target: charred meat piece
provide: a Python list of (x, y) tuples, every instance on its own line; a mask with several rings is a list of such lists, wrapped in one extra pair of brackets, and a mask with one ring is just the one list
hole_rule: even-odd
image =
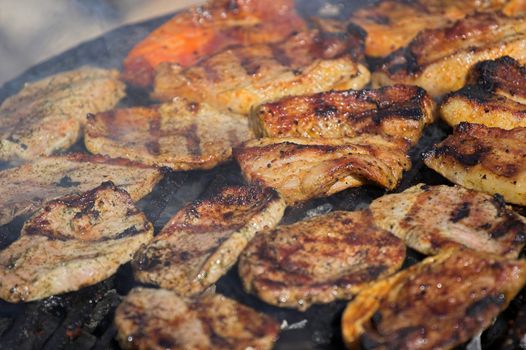
[(86, 129), (84, 141), (87, 149), (92, 153), (110, 156), (127, 158), (145, 164), (170, 167), (175, 170), (209, 169), (229, 159), (232, 153), (232, 148), (247, 140), (252, 139), (254, 135), (249, 127), (247, 118), (241, 115), (218, 111), (204, 103), (195, 103), (177, 97), (172, 103), (154, 107), (140, 107), (121, 109), (90, 116)]
[(31, 163), (6, 170), (0, 172), (0, 225), (8, 223), (16, 216), (30, 214), (42, 207), (44, 202), (70, 194), (79, 194), (95, 188), (105, 181), (111, 181), (116, 185), (126, 190), (135, 202), (150, 192), (162, 176), (162, 172), (158, 169), (146, 166), (121, 159), (111, 159), (100, 156), (91, 156), (80, 154), (73, 154), (65, 156), (43, 157)]
[(85, 123), (87, 113), (97, 113), (113, 108), (124, 95), (124, 84), (118, 80), (118, 72), (113, 70), (107, 70), (91, 67), (84, 67), (77, 70), (61, 73), (27, 85), (17, 94), (6, 99), (0, 106), (0, 160), (7, 161), (20, 159), (31, 160), (43, 155), (49, 155), (56, 151), (67, 149), (76, 142), (80, 135), (81, 128)]
[(478, 334), (492, 324), (497, 315), (504, 310), (526, 282), (526, 260), (511, 260), (497, 256), (465, 249), (448, 249), (433, 257), (429, 258), (389, 278), (375, 283), (363, 291), (347, 306), (342, 319), (343, 338), (348, 347), (354, 346), (359, 341), (364, 349), (451, 349), (465, 342)]
[(168, 349), (177, 350), (206, 349), (231, 350), (243, 350), (248, 349), (271, 350), (279, 332), (279, 325), (273, 319), (235, 301), (217, 294), (209, 295), (193, 300), (184, 300), (171, 291), (160, 289), (134, 288), (118, 307), (115, 316), (115, 322), (118, 332), (117, 338), (122, 349), (145, 350), (163, 350)]
[(454, 126), (462, 122), (466, 122), (483, 124), (489, 127), (498, 127), (504, 129), (512, 129), (518, 127), (526, 127), (526, 68), (509, 56), (505, 56), (493, 61), (484, 61), (476, 64), (471, 73), (472, 77), (471, 82), (460, 90), (448, 95), (441, 104), (440, 111), (442, 118), (450, 125)]
[(11, 302), (30, 301), (76, 290), (100, 282), (114, 274), (119, 266), (129, 261), (140, 246), (148, 243), (153, 237), (153, 227), (140, 210), (135, 207), (128, 193), (109, 182), (105, 182), (99, 187), (80, 195), (70, 195), (47, 203), (44, 208), (23, 225), (20, 238), (0, 253), (0, 298)]
[(490, 128), (477, 124), (461, 123), (454, 129), (454, 133), (441, 143), (437, 145), (425, 155), (425, 164), (451, 181), (464, 187), (488, 193), (502, 195), (505, 201), (526, 206), (526, 128), (516, 128), (512, 130), (505, 130), (498, 128)]
[(410, 247), (424, 254), (435, 254), (449, 246), (463, 245), (478, 251), (491, 253), (516, 259), (526, 242), (526, 219), (513, 211), (498, 198), (479, 192), (462, 188), (457, 186), (452, 187), (443, 185), (434, 187), (419, 184), (401, 193), (387, 195), (379, 198), (372, 202), (370, 206), (375, 222), (378, 226), (390, 231), (400, 238)]
[(393, 273), (401, 267), (405, 257), (405, 248), (404, 243), (388, 232), (371, 224), (372, 218), (368, 211), (362, 212), (335, 212), (261, 233), (254, 238), (240, 258), (239, 271), (245, 290), (256, 294), (265, 302), (279, 306), (297, 308), (304, 311), (313, 303), (328, 303), (338, 299), (349, 299), (370, 282), (376, 279)]
[(293, 0), (280, 0), (269, 2), (263, 2), (255, 0), (212, 0), (203, 6), (190, 8), (179, 13), (148, 36), (134, 47), (124, 61), (124, 78), (132, 84), (141, 87), (147, 87), (153, 83), (154, 71), (159, 64), (166, 62), (177, 64), (183, 67), (189, 67), (199, 60), (232, 45), (245, 45), (279, 41), (291, 33), (306, 28), (303, 20), (296, 14)]
[(153, 242), (140, 251), (134, 259), (133, 263), (135, 278), (142, 282), (156, 285), (173, 290), (179, 295), (188, 296), (200, 293), (213, 284), (235, 264), (241, 252), (258, 231), (274, 227), (282, 218), (286, 205), (275, 190), (244, 186), (225, 188), (210, 198), (190, 204), (181, 209), (167, 224)]
[(422, 133), (424, 126), (434, 121), (434, 104), (431, 98), (423, 89), (414, 86), (398, 85), (374, 90), (364, 90), (330, 91), (317, 94), (285, 98), (276, 102), (261, 105), (251, 113), (251, 124), (259, 137), (313, 137), (332, 138), (353, 137), (363, 134), (376, 134), (397, 137), (405, 139), (415, 145)]

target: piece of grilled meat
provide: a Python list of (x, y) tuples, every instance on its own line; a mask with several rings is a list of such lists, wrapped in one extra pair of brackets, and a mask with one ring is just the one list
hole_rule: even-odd
[(492, 194), (502, 195), (505, 201), (521, 205), (526, 205), (526, 128), (516, 128), (512, 130), (506, 130), (498, 128), (491, 128), (478, 124), (460, 123), (455, 129), (452, 135), (425, 154), (425, 164), (451, 181), (464, 187)]
[(256, 183), (277, 189), (289, 205), (308, 200), (312, 198), (328, 196), (351, 187), (361, 186), (367, 183), (373, 183), (392, 190), (398, 185), (404, 171), (410, 168), (411, 163), (406, 153), (410, 144), (404, 140), (375, 135), (364, 134), (353, 138), (324, 139), (290, 138), (266, 138), (249, 141), (234, 149), (233, 153), (240, 166), (244, 177), (250, 183)]
[(153, 237), (153, 227), (142, 212), (134, 206), (132, 199), (126, 191), (118, 188), (109, 181), (96, 188), (81, 195), (74, 194), (46, 203), (43, 209), (24, 224), (20, 238), (0, 252), (0, 298), (11, 302), (30, 301), (44, 298), (54, 295), (76, 290), (102, 281), (114, 274), (121, 265), (129, 261), (140, 246), (148, 243)]
[(462, 122), (483, 124), (489, 127), (498, 127), (504, 129), (512, 129), (518, 127), (526, 127), (526, 68), (509, 56), (505, 56), (496, 60), (481, 62), (475, 65), (471, 73), (471, 82), (458, 91), (450, 94), (442, 101), (440, 108), (440, 113), (443, 119), (450, 125), (454, 126)]
[(423, 31), (405, 47), (390, 54), (372, 75), (372, 83), (373, 87), (383, 86), (398, 83), (412, 84), (422, 87), (434, 97), (460, 89), (466, 82), (470, 68), (478, 62), (508, 55), (522, 62), (526, 61), (526, 17), (507, 17), (499, 13), (476, 13), (445, 27)]
[(393, 273), (401, 267), (405, 257), (405, 247), (403, 242), (387, 231), (374, 226), (371, 215), (367, 210), (356, 212), (335, 212), (271, 230), (260, 233), (248, 246), (240, 258), (239, 271), (245, 290), (258, 295), (265, 302), (283, 307), (290, 307), (304, 310), (316, 303), (328, 303), (338, 299), (349, 299), (370, 282), (376, 279)]
[(291, 33), (305, 28), (304, 22), (296, 13), (293, 0), (280, 0), (269, 2), (263, 2), (256, 0), (212, 0), (203, 6), (193, 7), (180, 12), (170, 20), (155, 30), (133, 48), (124, 61), (124, 78), (133, 85), (145, 88), (153, 83), (155, 67), (164, 62), (173, 63), (186, 67), (190, 66), (199, 60), (232, 45), (245, 45), (279, 41)]
[(271, 350), (279, 332), (279, 324), (270, 317), (256, 311), (233, 300), (217, 294), (204, 296), (194, 300), (184, 300), (171, 291), (159, 289), (134, 288), (124, 299), (115, 312), (115, 323), (118, 331), (117, 338), (122, 349), (145, 350), (203, 350), (207, 349), (228, 350), (245, 350), (250, 349)]
[(119, 109), (89, 117), (84, 139), (86, 147), (91, 153), (127, 158), (145, 164), (170, 167), (175, 170), (210, 169), (220, 163), (227, 161), (231, 156), (232, 148), (247, 140), (251, 139), (255, 136), (249, 127), (247, 117), (228, 112), (222, 112), (210, 107), (204, 103), (195, 103), (176, 97), (171, 103), (153, 107), (137, 107), (125, 109)]
[(434, 104), (429, 95), (422, 89), (414, 86), (398, 85), (374, 90), (370, 89), (362, 90), (332, 91), (309, 95), (288, 97), (278, 101), (261, 105), (251, 113), (251, 124), (258, 137), (283, 137), (332, 138), (353, 137), (363, 134), (373, 134), (384, 135), (406, 139), (412, 144), (416, 144), (420, 137), (425, 126), (435, 121)]
[(387, 279), (382, 280), (365, 289), (347, 306), (342, 319), (343, 338), (348, 348), (353, 348), (357, 343), (361, 343), (363, 349), (451, 349), (467, 341), (491, 325), (498, 314), (506, 308), (509, 303), (526, 283), (526, 261), (508, 259), (467, 249), (449, 249), (425, 260)]
[(408, 189), (401, 193), (387, 195), (374, 200), (370, 206), (376, 225), (391, 232), (401, 239), (410, 247), (424, 254), (436, 254), (441, 250), (451, 246), (463, 245), (478, 251), (491, 253), (516, 259), (526, 242), (526, 219), (515, 212), (498, 197), (456, 186), (431, 186), (419, 184)]
[(84, 67), (80, 69), (57, 74), (33, 83), (28, 84), (17, 94), (6, 99), (0, 107), (0, 160), (7, 161), (20, 159), (31, 160), (43, 155), (49, 155), (56, 151), (67, 149), (76, 142), (80, 135), (81, 128), (85, 123), (87, 113), (97, 113), (113, 108), (124, 95), (124, 84), (118, 80), (118, 72), (94, 67)]
[(128, 192), (135, 202), (148, 194), (162, 177), (162, 172), (158, 169), (146, 166), (121, 159), (111, 159), (100, 156), (90, 156), (82, 154), (72, 154), (64, 156), (43, 157), (33, 162), (18, 167), (0, 171), (0, 225), (8, 223), (16, 216), (30, 214), (42, 207), (43, 203), (59, 197), (71, 194), (78, 194), (92, 189), (107, 181), (111, 181)]
[(187, 296), (199, 294), (213, 284), (235, 264), (241, 252), (258, 231), (274, 227), (282, 218), (286, 205), (275, 190), (268, 188), (264, 189), (256, 186), (243, 186), (241, 187), (226, 187), (210, 198), (192, 203), (181, 209), (166, 225), (152, 243), (139, 251), (133, 262), (134, 274), (139, 281), (160, 286), (175, 291), (178, 295)]

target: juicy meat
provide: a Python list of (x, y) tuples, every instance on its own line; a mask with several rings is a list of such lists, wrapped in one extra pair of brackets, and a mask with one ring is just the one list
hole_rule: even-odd
[(154, 71), (159, 64), (166, 62), (177, 64), (183, 67), (191, 66), (200, 59), (232, 45), (245, 45), (279, 41), (291, 33), (305, 28), (305, 24), (295, 11), (293, 0), (278, 0), (270, 2), (263, 2), (256, 0), (212, 0), (203, 6), (190, 8), (179, 13), (170, 20), (155, 30), (133, 48), (124, 61), (124, 78), (133, 85), (147, 87), (153, 83)]
[(251, 124), (259, 137), (315, 137), (330, 138), (353, 137), (366, 133), (371, 134), (377, 134), (403, 138), (415, 145), (422, 133), (424, 126), (434, 121), (434, 104), (431, 98), (423, 89), (414, 86), (398, 85), (374, 90), (362, 90), (332, 91), (309, 95), (285, 98), (276, 102), (261, 105), (251, 113)]
[(131, 196), (133, 200), (137, 201), (149, 193), (161, 178), (161, 170), (120, 159), (111, 159), (100, 156), (91, 156), (80, 154), (73, 154), (65, 156), (43, 157), (31, 163), (6, 170), (0, 172), (0, 225), (8, 223), (16, 216), (30, 214), (42, 207), (43, 203), (52, 199), (71, 194), (78, 194), (93, 189), (105, 181), (111, 181), (116, 185), (126, 190)]
[(91, 67), (84, 67), (77, 70), (61, 73), (27, 85), (17, 94), (6, 99), (0, 107), (0, 160), (9, 161), (18, 159), (31, 160), (43, 155), (49, 155), (57, 151), (67, 149), (76, 142), (80, 135), (80, 131), (85, 122), (87, 113), (97, 113), (113, 108), (124, 95), (124, 84), (118, 80), (118, 72), (113, 70), (107, 70)]
[(128, 193), (109, 182), (105, 182), (99, 187), (80, 195), (70, 195), (47, 203), (44, 208), (23, 225), (20, 238), (0, 253), (0, 298), (11, 302), (28, 301), (45, 298), (54, 295), (76, 290), (102, 281), (114, 274), (119, 266), (129, 261), (140, 246), (148, 243), (153, 237), (153, 227), (140, 210), (135, 207)]
[(335, 212), (262, 233), (255, 237), (241, 257), (239, 265), (239, 271), (245, 290), (256, 294), (263, 300), (271, 304), (304, 310), (314, 303), (328, 303), (338, 299), (349, 299), (370, 282), (376, 279), (393, 273), (401, 267), (405, 257), (405, 246), (400, 240), (386, 231), (371, 225), (372, 219), (369, 212)]
[(526, 61), (526, 17), (507, 17), (499, 13), (476, 13), (445, 27), (423, 31), (405, 47), (398, 50), (386, 58), (377, 71), (373, 72), (372, 83), (375, 87), (400, 83), (411, 84), (421, 86), (434, 97), (460, 89), (466, 82), (470, 68), (475, 63), (508, 55), (522, 62)]
[(491, 194), (500, 194), (508, 202), (521, 205), (526, 205), (526, 128), (516, 128), (512, 130), (505, 130), (497, 128), (490, 128), (477, 124), (461, 123), (454, 129), (454, 133), (441, 143), (437, 145), (425, 155), (425, 164), (453, 182), (467, 188), (473, 189)]
[(249, 141), (234, 149), (234, 156), (240, 165), (242, 173), (248, 182), (261, 184), (277, 189), (289, 205), (313, 198), (328, 196), (351, 187), (357, 187), (371, 182), (389, 189), (394, 189), (400, 180), (404, 171), (410, 168), (410, 161), (406, 153), (409, 147), (406, 141), (398, 139), (392, 139), (376, 135), (363, 134), (354, 138), (326, 139), (286, 138), (266, 138)]
[(258, 231), (273, 227), (280, 221), (285, 209), (285, 203), (274, 190), (243, 186), (243, 187), (226, 187), (210, 198), (192, 203), (181, 209), (166, 225), (152, 243), (140, 251), (134, 259), (133, 266), (136, 279), (142, 282), (156, 285), (173, 290), (179, 295), (188, 296), (202, 292), (214, 283), (235, 264), (241, 252)]
[(526, 219), (513, 211), (497, 196), (493, 196), (456, 186), (436, 186), (432, 187), (420, 184), (410, 188), (402, 193), (386, 195), (372, 202), (370, 206), (376, 224), (398, 236), (410, 247), (424, 254), (435, 254), (447, 247), (454, 245), (463, 245), (475, 250), (514, 258), (518, 256), (526, 241)]
[(460, 90), (449, 95), (445, 98), (440, 107), (441, 116), (448, 124), (454, 126), (462, 122), (466, 122), (483, 124), (489, 127), (498, 127), (504, 129), (512, 129), (518, 127), (526, 127), (526, 68), (509, 56), (505, 56), (496, 60), (481, 62), (475, 65), (471, 73), (471, 82)]
[(119, 109), (89, 117), (84, 139), (86, 147), (90, 152), (115, 157), (123, 157), (145, 164), (170, 167), (175, 170), (209, 169), (229, 159), (232, 153), (232, 148), (249, 139), (254, 137), (246, 117), (228, 112), (220, 112), (204, 103), (195, 103), (177, 97), (171, 103), (153, 107), (139, 107), (124, 109)]
[(171, 291), (160, 289), (134, 288), (117, 308), (115, 315), (115, 323), (118, 331), (117, 338), (122, 349), (145, 350), (163, 350), (167, 349), (178, 350), (244, 350), (248, 349), (271, 350), (279, 332), (279, 326), (275, 320), (233, 300), (217, 294), (209, 295), (193, 300), (184, 300)]
[(342, 321), (343, 336), (346, 344), (350, 347), (356, 344), (359, 336), (363, 349), (451, 349), (467, 341), (491, 325), (499, 313), (504, 310), (526, 282), (526, 260), (512, 260), (467, 249), (448, 249), (434, 257), (429, 258), (385, 280), (380, 281), (363, 290), (346, 308)]

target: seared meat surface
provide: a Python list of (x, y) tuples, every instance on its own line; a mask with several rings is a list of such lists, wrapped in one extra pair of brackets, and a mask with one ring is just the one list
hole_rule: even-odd
[(76, 290), (100, 282), (114, 274), (119, 266), (129, 261), (140, 246), (148, 243), (153, 237), (153, 227), (140, 210), (135, 207), (129, 194), (111, 183), (107, 182), (99, 187), (80, 195), (76, 194), (48, 202), (43, 209), (24, 224), (20, 238), (0, 253), (0, 298), (11, 302), (30, 301)]
[(217, 294), (204, 296), (194, 300), (184, 300), (171, 291), (159, 289), (134, 288), (117, 308), (115, 316), (115, 322), (118, 332), (117, 338), (122, 349), (147, 350), (204, 350), (208, 349), (227, 350), (244, 350), (248, 349), (271, 350), (279, 332), (279, 325), (270, 317), (259, 313), (233, 300)]
[(441, 143), (437, 145), (425, 155), (425, 164), (453, 182), (467, 188), (473, 189), (491, 194), (503, 195), (504, 201), (526, 206), (526, 128), (516, 128), (512, 130), (505, 130), (498, 128), (490, 128), (477, 124), (461, 123), (454, 129), (454, 133)]
[(284, 307), (290, 307), (305, 310), (313, 303), (328, 303), (338, 299), (349, 299), (368, 283), (376, 279), (393, 273), (401, 267), (405, 257), (405, 246), (400, 240), (388, 232), (371, 224), (372, 218), (369, 212), (335, 212), (264, 232), (254, 238), (240, 258), (239, 271), (245, 290), (257, 294), (260, 298), (268, 303)]
[(153, 242), (140, 251), (134, 259), (133, 263), (135, 278), (142, 282), (156, 285), (173, 290), (179, 295), (188, 296), (200, 293), (213, 284), (235, 264), (241, 252), (258, 231), (274, 227), (282, 218), (286, 205), (274, 189), (244, 186), (242, 187), (226, 187), (210, 198), (189, 204), (180, 210), (166, 225)]
[(462, 245), (478, 251), (491, 253), (516, 259), (526, 242), (526, 219), (513, 211), (497, 196), (493, 196), (456, 186), (429, 186), (421, 184), (410, 188), (402, 193), (392, 194), (381, 197), (373, 201), (370, 206), (376, 224), (398, 236), (410, 247), (424, 254), (436, 254), (440, 251), (450, 246)]
[(57, 74), (33, 83), (28, 84), (17, 94), (6, 99), (0, 106), (0, 160), (7, 161), (20, 159), (31, 160), (43, 155), (49, 155), (56, 151), (67, 149), (76, 142), (80, 135), (81, 128), (85, 123), (87, 113), (97, 113), (113, 108), (124, 95), (124, 84), (118, 80), (118, 71), (108, 70), (92, 67), (84, 67), (77, 70)]

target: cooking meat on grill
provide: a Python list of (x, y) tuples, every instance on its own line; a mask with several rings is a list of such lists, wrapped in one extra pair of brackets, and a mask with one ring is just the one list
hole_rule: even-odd
[(509, 56), (505, 56), (496, 60), (479, 62), (473, 69), (471, 73), (471, 82), (458, 91), (448, 95), (441, 104), (440, 111), (442, 118), (450, 125), (454, 126), (462, 122), (466, 122), (483, 124), (489, 127), (498, 127), (504, 129), (512, 129), (518, 127), (526, 127), (526, 68)]
[(236, 350), (254, 349), (261, 350), (271, 350), (279, 332), (279, 326), (275, 320), (233, 300), (217, 294), (208, 295), (192, 300), (184, 300), (171, 291), (160, 289), (134, 288), (117, 308), (115, 316), (115, 322), (118, 332), (117, 338), (122, 349), (147, 350), (163, 350), (167, 349), (178, 350), (201, 349)]
[(135, 278), (142, 282), (156, 285), (173, 290), (179, 295), (188, 296), (200, 293), (213, 284), (235, 264), (241, 252), (258, 231), (274, 227), (282, 218), (286, 205), (274, 189), (242, 186), (240, 187), (226, 187), (210, 198), (189, 204), (181, 209), (165, 226), (152, 243), (140, 251), (134, 259), (133, 264)]
[(36, 82), (26, 85), (21, 91), (5, 100), (0, 107), (0, 160), (7, 161), (20, 159), (31, 160), (43, 155), (49, 155), (56, 151), (65, 150), (75, 143), (79, 137), (81, 128), (85, 123), (86, 114), (100, 112), (113, 108), (124, 95), (124, 84), (118, 80), (118, 71), (108, 70), (92, 67), (84, 67), (77, 70), (57, 74)]
[(497, 196), (493, 196), (456, 186), (431, 186), (419, 184), (401, 193), (387, 195), (374, 200), (370, 206), (376, 225), (391, 232), (401, 239), (410, 247), (424, 254), (435, 254), (449, 246), (463, 245), (475, 250), (512, 258), (516, 258), (526, 243), (526, 219), (513, 211)]
[(126, 190), (135, 202), (150, 192), (162, 176), (162, 172), (158, 169), (142, 165), (121, 159), (111, 159), (100, 156), (90, 156), (82, 154), (73, 154), (64, 156), (43, 157), (31, 163), (5, 170), (0, 172), (0, 225), (8, 223), (16, 216), (30, 214), (42, 207), (43, 203), (52, 199), (71, 194), (78, 194), (95, 188), (105, 181), (111, 181), (116, 185)]
[(98, 283), (114, 274), (119, 266), (129, 261), (140, 246), (148, 243), (153, 237), (153, 227), (142, 212), (135, 207), (128, 193), (109, 182), (105, 182), (99, 187), (80, 195), (76, 194), (63, 197), (49, 202), (27, 222), (23, 226), (20, 238), (0, 253), (0, 298), (11, 302), (30, 301), (75, 290)]
[(378, 70), (373, 73), (372, 78), (373, 87), (396, 84), (394, 83), (414, 84), (422, 87), (434, 97), (460, 89), (466, 82), (469, 71), (473, 64), (485, 60), (493, 59), (507, 55), (516, 59), (520, 62), (526, 62), (526, 17), (508, 17), (498, 13), (476, 13), (443, 28), (425, 30), (421, 32), (405, 47), (400, 49), (388, 56)]
[(387, 231), (374, 226), (371, 215), (368, 211), (358, 212), (335, 212), (261, 233), (254, 238), (240, 258), (239, 271), (245, 290), (256, 294), (263, 300), (271, 304), (305, 310), (313, 303), (328, 303), (338, 299), (349, 299), (370, 282), (376, 279), (393, 273), (401, 267), (405, 257), (405, 246), (400, 240)]
[(186, 67), (192, 65), (200, 59), (232, 45), (244, 45), (279, 41), (291, 33), (305, 28), (304, 22), (296, 13), (293, 0), (277, 0), (272, 2), (253, 0), (212, 0), (203, 6), (190, 8), (179, 13), (170, 20), (155, 30), (133, 48), (124, 61), (124, 78), (133, 85), (147, 87), (153, 83), (154, 71), (160, 63), (167, 62), (177, 64)]
[(169, 167), (175, 170), (209, 169), (229, 159), (232, 153), (232, 147), (254, 137), (246, 117), (228, 112), (222, 112), (210, 107), (204, 103), (195, 103), (177, 97), (170, 103), (152, 107), (138, 107), (123, 109), (119, 109), (89, 117), (84, 139), (86, 147), (90, 152), (109, 156), (126, 158), (146, 164)]
[(451, 181), (464, 187), (492, 194), (500, 194), (506, 202), (522, 205), (526, 205), (526, 128), (516, 128), (512, 130), (506, 130), (498, 128), (490, 128), (477, 124), (461, 123), (454, 129), (454, 133), (441, 143), (437, 145), (425, 155), (425, 164)]

